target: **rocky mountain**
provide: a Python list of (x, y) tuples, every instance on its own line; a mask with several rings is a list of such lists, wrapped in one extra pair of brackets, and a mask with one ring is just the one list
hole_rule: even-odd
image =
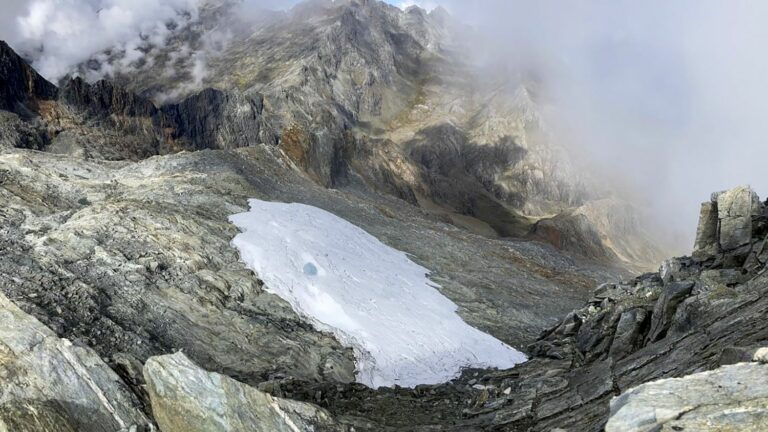
[[(353, 430), (645, 430), (760, 421), (766, 401), (758, 386), (763, 365), (749, 363), (717, 369), (721, 365), (763, 359), (767, 247), (768, 207), (746, 186), (713, 195), (703, 206), (693, 256), (666, 260), (658, 271), (632, 278), (629, 272), (659, 264), (662, 251), (635, 206), (598, 187), (549, 136), (532, 83), (521, 76), (487, 81), (463, 58), (453, 19), (441, 10), (399, 9), (375, 0), (306, 1), (285, 13), (261, 13), (244, 21), (235, 2), (209, 2), (194, 23), (171, 34), (167, 46), (147, 53), (151, 60), (97, 81), (69, 77), (56, 86), (42, 78), (6, 43), (0, 46), (0, 307), (0, 431)], [(427, 269), (437, 291), (455, 305), (464, 322), (529, 355), (529, 360), (509, 370), (469, 369), (445, 384), (371, 388), (356, 382), (358, 353), (329, 332), (322, 332), (243, 263), (231, 243), (238, 231), (228, 218), (245, 210), (250, 199), (308, 204), (343, 218)], [(756, 386), (721, 389), (715, 404), (701, 394), (733, 379), (754, 380)], [(195, 81), (194, 60), (204, 53), (207, 75)], [(675, 403), (658, 404), (653, 395), (676, 394)], [(733, 408), (750, 416), (747, 421), (732, 416)], [(222, 40), (215, 53), (206, 50), (213, 40)]]
[[(629, 230), (620, 232), (599, 228), (603, 220), (623, 217), (621, 208), (633, 206), (619, 191), (606, 190), (599, 181), (575, 166), (571, 154), (552, 140), (541, 114), (543, 102), (536, 100), (536, 81), (518, 74), (487, 73), (474, 65), (463, 35), (469, 32), (440, 8), (429, 13), (416, 6), (403, 11), (382, 1), (319, 0), (304, 2), (285, 12), (247, 11), (237, 2), (207, 2), (194, 23), (177, 31), (166, 46), (148, 52), (147, 57), (127, 71), (112, 72), (113, 80), (131, 91), (160, 103), (179, 103), (194, 111), (193, 105), (219, 106), (199, 91), (211, 87), (258, 106), (256, 122), (244, 116), (250, 126), (238, 133), (244, 123), (237, 119), (211, 118), (229, 133), (219, 138), (205, 136), (207, 142), (192, 143), (162, 129), (160, 140), (170, 141), (159, 153), (203, 145), (229, 148), (261, 144), (277, 144), (295, 163), (321, 185), (338, 188), (361, 186), (400, 197), (469, 230), (488, 236), (536, 238), (561, 247), (546, 236), (535, 236), (535, 222), (562, 214), (566, 215), (595, 200), (615, 202), (582, 213), (588, 228), (599, 233), (602, 248), (587, 257), (623, 267), (650, 269), (666, 256), (667, 245), (650, 235), (654, 231), (632, 224), (622, 224)], [(565, 236), (573, 225), (553, 223), (549, 227)], [(630, 252), (622, 248), (623, 237), (631, 237), (636, 249)], [(88, 63), (79, 72), (88, 74)], [(173, 121), (169, 126), (184, 126)]]

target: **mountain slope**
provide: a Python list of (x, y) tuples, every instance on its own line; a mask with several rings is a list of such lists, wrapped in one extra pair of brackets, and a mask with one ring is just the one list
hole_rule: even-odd
[[(150, 155), (205, 148), (230, 148), (273, 143), (322, 186), (340, 188), (366, 188), (400, 197), (460, 226), (491, 237), (528, 237), (543, 240), (534, 233), (536, 221), (572, 212), (594, 200), (614, 200), (617, 205), (593, 207), (585, 215), (586, 230), (600, 231), (601, 253), (581, 257), (622, 268), (651, 268), (666, 255), (647, 229), (625, 233), (634, 242), (643, 242), (631, 255), (621, 248), (624, 234), (599, 228), (602, 220), (621, 217), (610, 212), (630, 204), (574, 165), (567, 150), (551, 140), (534, 90), (538, 84), (523, 76), (484, 73), (469, 62), (460, 35), (467, 31), (441, 9), (428, 13), (415, 6), (404, 11), (380, 1), (306, 1), (285, 12), (246, 12), (238, 2), (207, 2), (200, 10), (196, 21), (173, 32), (164, 48), (148, 50), (147, 58), (128, 69), (112, 68), (114, 84), (94, 90), (120, 108), (134, 92), (156, 102), (157, 107), (150, 116), (110, 115), (111, 127), (118, 126), (127, 143), (98, 128), (97, 139), (89, 139), (84, 127), (104, 123), (79, 114), (76, 104), (57, 104), (41, 112), (41, 118), (52, 123), (59, 138), (48, 147), (55, 152), (110, 159), (139, 159)], [(125, 101), (110, 100), (110, 89), (123, 87)], [(89, 67), (102, 66), (104, 56), (79, 68), (88, 77)], [(95, 148), (94, 142), (106, 143), (105, 148)], [(67, 82), (64, 87), (85, 88)]]

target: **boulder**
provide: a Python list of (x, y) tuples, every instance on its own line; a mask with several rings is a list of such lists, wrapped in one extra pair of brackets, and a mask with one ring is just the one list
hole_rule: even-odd
[(117, 431), (153, 431), (153, 425), (139, 408), (140, 404), (120, 379), (102, 360), (95, 352), (88, 348), (76, 346), (66, 339), (61, 339), (36, 319), (25, 313), (0, 293), (0, 431), (112, 432)]
[(768, 365), (755, 363), (738, 363), (707, 372), (693, 374), (682, 378), (664, 379), (640, 385), (611, 400), (610, 405), (611, 416), (605, 427), (606, 432), (685, 431), (739, 431), (743, 432), (768, 430)]
[(672, 258), (663, 261), (659, 269), (659, 274), (662, 280), (665, 284), (679, 278), (679, 274), (682, 268), (682, 266), (679, 258)]
[(758, 196), (750, 187), (742, 186), (720, 193), (716, 194), (717, 210), (719, 222), (719, 242), (721, 250), (728, 251), (750, 243), (752, 236), (752, 218), (759, 214), (761, 204)]
[(180, 352), (175, 354), (152, 357), (146, 362), (143, 372), (148, 388), (153, 413), (162, 432), (194, 432), (239, 431), (258, 432), (343, 431), (347, 430), (334, 422), (328, 412), (311, 404), (276, 398), (221, 374), (208, 372), (200, 368)]

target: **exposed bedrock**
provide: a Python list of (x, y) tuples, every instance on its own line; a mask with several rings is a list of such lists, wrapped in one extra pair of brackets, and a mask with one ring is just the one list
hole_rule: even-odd
[(25, 117), (31, 115), (38, 101), (54, 100), (57, 96), (57, 88), (41, 76), (9, 47), (6, 42), (0, 40), (0, 110), (15, 112)]
[(683, 431), (711, 432), (722, 431), (756, 432), (768, 430), (768, 365), (757, 363), (740, 363), (709, 371), (672, 379), (664, 379), (641, 385), (630, 390), (611, 401), (611, 417), (606, 426), (606, 432), (645, 432), (658, 431), (662, 432)]
[(28, 432), (116, 432), (149, 432), (154, 425), (144, 413), (138, 399), (112, 369), (91, 349), (57, 337), (55, 333), (31, 316), (25, 313), (0, 293), (0, 431)]
[(274, 397), (224, 375), (208, 372), (198, 367), (182, 353), (153, 357), (148, 360), (143, 370), (153, 414), (162, 432), (300, 432), (305, 431), (328, 432), (340, 432), (350, 430), (336, 423), (327, 411), (310, 404)]

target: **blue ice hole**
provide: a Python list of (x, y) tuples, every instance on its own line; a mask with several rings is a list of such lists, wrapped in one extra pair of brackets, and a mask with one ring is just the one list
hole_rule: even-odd
[(308, 262), (304, 264), (303, 269), (303, 273), (310, 276), (314, 276), (317, 275), (318, 271), (316, 266), (312, 263)]

